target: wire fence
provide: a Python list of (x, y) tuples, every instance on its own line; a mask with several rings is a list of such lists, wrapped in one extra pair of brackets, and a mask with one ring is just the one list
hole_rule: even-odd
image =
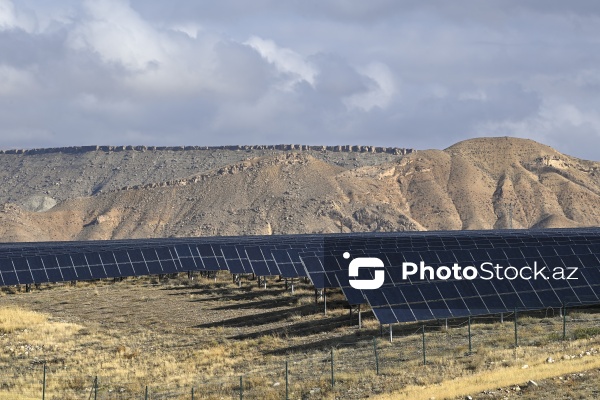
[[(130, 378), (116, 377), (111, 370), (81, 371), (69, 366), (68, 359), (47, 361), (35, 359), (26, 366), (22, 363), (0, 368), (0, 399), (31, 399), (54, 400), (86, 399), (103, 400), (149, 399), (154, 400), (185, 399), (319, 399), (332, 392), (342, 398), (359, 398), (375, 393), (401, 388), (410, 376), (413, 382), (419, 382), (419, 372), (428, 367), (446, 368), (460, 360), (475, 371), (486, 361), (484, 356), (494, 349), (513, 349), (530, 346), (540, 347), (550, 343), (589, 338), (600, 334), (600, 314), (572, 310), (566, 315), (563, 310), (549, 309), (542, 312), (525, 314), (517, 313), (430, 322), (426, 324), (406, 324), (382, 327), (380, 335), (364, 337), (360, 340), (349, 342), (339, 341), (335, 346), (306, 354), (292, 354), (277, 361), (246, 369), (230, 376), (214, 377), (200, 377), (192, 384), (164, 384), (158, 380), (143, 385), (128, 383), (141, 381), (146, 371), (128, 371)], [(16, 357), (28, 357), (24, 353)]]

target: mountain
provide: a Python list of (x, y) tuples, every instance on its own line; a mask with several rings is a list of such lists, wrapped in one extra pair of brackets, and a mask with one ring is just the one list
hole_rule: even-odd
[[(306, 233), (410, 230), (483, 229), (565, 227), (598, 225), (600, 221), (600, 163), (577, 159), (530, 140), (503, 137), (473, 139), (458, 143), (444, 150), (406, 151), (366, 147), (322, 148), (303, 146), (285, 149), (213, 150), (176, 151), (131, 148), (116, 154), (100, 150), (78, 153), (0, 154), (0, 163), (11, 163), (2, 157), (12, 156), (12, 171), (0, 177), (0, 196), (6, 202), (0, 208), (0, 241), (80, 240), (182, 236)], [(27, 180), (37, 170), (41, 178)]]

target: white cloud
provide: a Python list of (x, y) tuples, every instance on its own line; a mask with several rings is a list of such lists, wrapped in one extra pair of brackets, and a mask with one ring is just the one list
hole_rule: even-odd
[(190, 38), (197, 39), (199, 33), (202, 29), (201, 25), (191, 22), (186, 23), (182, 23), (173, 25), (169, 28), (177, 32), (181, 32), (185, 34)]
[(547, 99), (542, 104), (538, 113), (525, 118), (514, 120), (487, 121), (476, 125), (473, 130), (472, 134), (481, 134), (495, 136), (516, 136), (529, 137), (546, 144), (556, 145), (570, 136), (586, 135), (600, 139), (600, 112), (596, 110), (585, 110), (574, 104), (566, 103), (559, 99)]
[(279, 71), (291, 75), (286, 88), (291, 89), (296, 82), (305, 81), (314, 86), (315, 77), (318, 72), (315, 67), (308, 62), (299, 54), (290, 49), (277, 46), (272, 40), (267, 40), (254, 36), (244, 42), (259, 52), (263, 58), (276, 66)]
[(86, 14), (83, 20), (78, 23), (76, 27), (70, 34), (70, 46), (77, 50), (91, 50), (98, 54), (105, 63), (117, 63), (131, 71), (142, 71), (153, 67), (153, 64), (160, 64), (167, 59), (167, 53), (161, 45), (162, 39), (153, 28), (128, 6), (126, 2), (119, 0), (89, 0), (84, 3)]
[[(97, 142), (117, 144), (124, 140), (150, 144), (200, 144), (276, 142), (353, 143), (438, 148), (477, 134), (520, 135), (550, 142), (560, 148), (570, 145), (574, 153), (597, 158), (595, 142), (585, 139), (599, 136), (600, 78), (598, 48), (600, 3), (588, 0), (572, 3), (555, 0), (523, 0), (517, 8), (497, 0), (485, 2), (466, 0), (462, 10), (437, 0), (431, 2), (378, 0), (358, 6), (344, 0), (326, 4), (318, 1), (288, 2), (262, 0), (252, 3), (225, 0), (217, 3), (176, 0), (166, 3), (155, 0), (0, 0), (0, 119), (5, 139), (10, 132), (29, 132), (20, 143), (18, 134), (9, 134), (14, 146), (64, 145)], [(573, 132), (579, 140), (567, 138)]]
[(29, 33), (34, 33), (36, 26), (36, 22), (32, 15), (24, 12), (18, 12), (11, 0), (0, 0), (0, 32), (4, 30), (21, 29)]
[(388, 67), (382, 63), (372, 63), (359, 71), (367, 77), (371, 79), (372, 84), (368, 91), (364, 93), (355, 94), (348, 97), (344, 98), (344, 102), (348, 107), (352, 107), (368, 111), (375, 107), (386, 108), (392, 99), (396, 92), (396, 86), (394, 76)]
[(25, 96), (36, 87), (35, 80), (33, 75), (30, 71), (18, 69), (7, 65), (0, 64), (0, 96), (17, 96), (21, 97)]

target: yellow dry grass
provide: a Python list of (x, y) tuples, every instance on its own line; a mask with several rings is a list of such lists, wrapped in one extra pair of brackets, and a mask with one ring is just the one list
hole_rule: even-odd
[(29, 327), (43, 324), (47, 322), (47, 317), (42, 314), (26, 310), (16, 307), (2, 307), (0, 310), (0, 333), (10, 333), (19, 330), (25, 329)]
[(482, 372), (460, 378), (444, 381), (438, 384), (421, 386), (412, 385), (396, 392), (375, 397), (380, 400), (425, 399), (451, 399), (461, 396), (478, 393), (488, 389), (526, 384), (530, 380), (535, 381), (548, 378), (592, 369), (600, 367), (600, 358), (585, 357), (567, 360), (563, 360), (553, 363), (546, 363), (544, 359), (530, 360), (522, 360), (521, 363), (528, 365), (528, 368), (517, 366)]

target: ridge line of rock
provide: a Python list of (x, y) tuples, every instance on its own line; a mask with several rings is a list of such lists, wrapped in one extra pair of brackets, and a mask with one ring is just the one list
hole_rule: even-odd
[(0, 154), (17, 154), (30, 155), (56, 153), (78, 154), (82, 153), (99, 151), (106, 152), (135, 151), (179, 151), (202, 150), (227, 150), (234, 151), (257, 150), (274, 150), (289, 151), (293, 150), (306, 151), (319, 151), (369, 153), (385, 153), (397, 155), (404, 155), (416, 152), (417, 150), (409, 148), (390, 147), (351, 145), (321, 146), (290, 144), (281, 144), (277, 145), (235, 145), (213, 146), (108, 146), (102, 146), (96, 145), (47, 148), (21, 149), (14, 149), (0, 150)]

